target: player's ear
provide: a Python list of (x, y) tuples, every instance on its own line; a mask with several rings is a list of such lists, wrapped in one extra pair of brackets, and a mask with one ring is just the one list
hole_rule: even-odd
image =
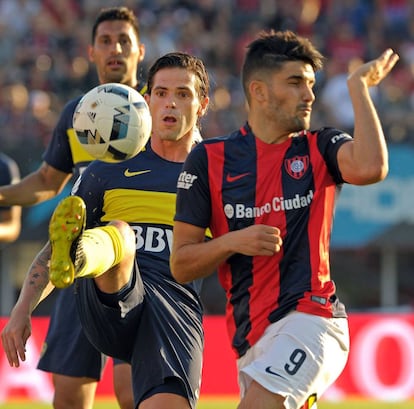
[(266, 87), (264, 82), (260, 80), (252, 80), (249, 84), (249, 91), (252, 99), (256, 99), (258, 102), (262, 102), (266, 99), (267, 91)]
[(145, 50), (145, 45), (143, 43), (139, 43), (139, 51), (140, 49), (139, 61), (137, 62), (141, 63), (144, 59), (145, 55), (146, 48)]
[(197, 115), (200, 117), (204, 116), (206, 113), (208, 108), (209, 102), (209, 97), (206, 97), (200, 102), (200, 106), (197, 112)]
[(88, 46), (88, 54), (89, 60), (90, 62), (94, 62), (94, 50), (93, 46), (89, 45), (91, 46)]

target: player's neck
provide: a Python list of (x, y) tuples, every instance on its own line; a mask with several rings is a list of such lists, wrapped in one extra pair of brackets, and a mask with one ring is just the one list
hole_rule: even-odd
[(284, 142), (291, 137), (295, 135), (295, 133), (288, 132), (284, 129), (278, 128), (273, 122), (271, 123), (261, 120), (257, 121), (249, 117), (248, 122), (251, 129), (255, 137), (268, 144), (280, 144)]
[(162, 140), (158, 137), (153, 135), (151, 137), (151, 147), (154, 152), (161, 157), (166, 160), (173, 162), (178, 162), (180, 163), (184, 162), (187, 156), (191, 149), (192, 145), (192, 140), (187, 138), (182, 138), (178, 140)]
[(129, 86), (135, 89), (138, 87), (138, 81), (135, 79), (131, 79), (131, 80), (123, 84)]

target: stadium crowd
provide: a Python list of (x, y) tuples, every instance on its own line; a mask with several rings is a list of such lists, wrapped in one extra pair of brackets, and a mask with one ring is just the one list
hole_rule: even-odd
[[(393, 47), (400, 55), (401, 59), (395, 70), (376, 92), (375, 99), (389, 141), (394, 143), (413, 142), (414, 119), (411, 114), (414, 103), (414, 2), (409, 0), (293, 0), (288, 2), (280, 0), (135, 0), (122, 2), (134, 9), (139, 18), (143, 43), (148, 44), (146, 57), (140, 75), (143, 79), (148, 65), (160, 54), (173, 50), (188, 51), (203, 58), (209, 70), (212, 84), (212, 105), (201, 130), (205, 138), (225, 133), (239, 126), (244, 116), (245, 105), (239, 78), (240, 63), (246, 43), (262, 28), (291, 29), (309, 37), (327, 56), (324, 72), (319, 76), (315, 91), (321, 95), (314, 109), (313, 124), (328, 123), (343, 129), (351, 128), (353, 118), (346, 89), (346, 76), (349, 65), (376, 56), (387, 47)], [(94, 70), (89, 66), (86, 53), (91, 22), (99, 9), (105, 6), (114, 5), (114, 1), (88, 0), (1, 0), (0, 5), (0, 30), (2, 41), (0, 49), (0, 142), (3, 149), (18, 161), (23, 175), (36, 167), (63, 105), (70, 98), (88, 90), (96, 83)]]

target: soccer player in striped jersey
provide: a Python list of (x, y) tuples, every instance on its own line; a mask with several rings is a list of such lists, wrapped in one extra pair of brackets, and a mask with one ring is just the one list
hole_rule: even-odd
[[(75, 278), (76, 300), (82, 325), (89, 340), (103, 353), (131, 363), (135, 407), (166, 409), (195, 409), (198, 398), (201, 379), (203, 345), (202, 308), (199, 296), (200, 281), (182, 285), (173, 280), (169, 266), (177, 181), (184, 161), (194, 144), (194, 129), (207, 110), (209, 82), (204, 65), (200, 59), (184, 53), (170, 53), (158, 59), (149, 70), (147, 100), (152, 116), (152, 135), (144, 150), (133, 158), (119, 163), (92, 162), (82, 174), (73, 188), (73, 196), (66, 197), (55, 209), (49, 228), (52, 252), (49, 266), (51, 280), (58, 288), (71, 284)], [(49, 279), (47, 268), (51, 248), (47, 244), (32, 264), (24, 285), (46, 289)], [(5, 349), (10, 362), (17, 363), (24, 352), (20, 347), (26, 340), (10, 340)], [(85, 220), (87, 229), (83, 231)]]
[[(292, 409), (316, 407), (316, 401), (341, 373), (347, 361), (349, 350), (349, 332), (345, 308), (336, 295), (335, 285), (331, 278), (329, 260), (329, 244), (336, 197), (343, 183), (364, 185), (381, 181), (388, 173), (386, 141), (368, 89), (379, 84), (397, 62), (399, 56), (389, 49), (376, 59), (358, 67), (348, 78), (348, 86), (355, 112), (355, 127), (353, 137), (337, 129), (329, 128), (310, 130), (316, 71), (322, 68), (323, 57), (310, 41), (289, 31), (263, 32), (249, 45), (242, 70), (242, 81), (248, 105), (248, 118), (246, 124), (228, 136), (209, 139), (198, 145), (188, 156), (179, 179), (171, 261), (171, 271), (178, 282), (185, 283), (211, 274), (218, 268), (219, 278), (227, 294), (226, 314), (229, 334), (237, 360), (241, 398), (238, 409)], [(212, 240), (204, 242), (206, 228), (211, 229)]]

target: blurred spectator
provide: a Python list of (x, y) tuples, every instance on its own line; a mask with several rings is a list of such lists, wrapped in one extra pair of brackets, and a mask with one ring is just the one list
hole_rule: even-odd
[[(213, 77), (213, 106), (205, 122), (203, 136), (207, 138), (226, 131), (244, 115), (244, 102), (240, 100), (239, 68), (244, 54), (244, 46), (263, 28), (291, 29), (311, 37), (325, 53), (329, 65), (328, 69), (348, 62), (355, 57), (366, 60), (389, 46), (398, 47), (412, 68), (414, 41), (413, 6), (411, 1), (397, 0), (382, 0), (377, 2), (360, 0), (295, 0), (289, 3), (282, 0), (202, 0), (195, 1), (174, 0), (142, 0), (125, 2), (135, 9), (142, 22), (142, 37), (151, 45), (140, 77), (145, 79), (145, 69), (158, 55), (175, 49), (191, 52), (203, 58)], [(20, 164), (23, 160), (15, 146), (29, 140), (33, 157), (41, 154), (63, 102), (76, 94), (87, 91), (96, 80), (83, 51), (88, 40), (86, 29), (99, 8), (110, 5), (111, 1), (83, 0), (64, 0), (57, 2), (49, 0), (1, 0), (0, 5), (0, 32), (3, 36), (0, 52), (0, 122), (3, 131), (0, 137), (3, 146), (7, 145)], [(338, 89), (343, 80), (327, 72), (316, 89), (321, 92), (327, 87), (325, 94), (335, 95), (328, 88)], [(388, 109), (395, 101), (395, 93), (383, 92), (381, 106)], [(326, 105), (318, 104), (315, 118), (332, 117)], [(406, 109), (412, 105), (411, 90), (400, 92), (405, 100), (398, 103)], [(414, 142), (412, 133), (405, 132), (402, 138), (393, 138), (393, 142)], [(395, 112), (386, 123), (391, 125)], [(381, 118), (388, 115), (380, 111)], [(347, 70), (342, 69), (343, 79)], [(27, 172), (23, 164), (22, 173)]]
[[(321, 91), (320, 104), (320, 108), (324, 111), (326, 124), (343, 130), (353, 135), (354, 119), (354, 112), (347, 84), (347, 78), (349, 73), (355, 70), (356, 66), (363, 63), (362, 59), (357, 57), (345, 62), (340, 59), (333, 59), (327, 62), (325, 69), (325, 81)], [(371, 88), (370, 92), (373, 102), (377, 103), (377, 88)]]

